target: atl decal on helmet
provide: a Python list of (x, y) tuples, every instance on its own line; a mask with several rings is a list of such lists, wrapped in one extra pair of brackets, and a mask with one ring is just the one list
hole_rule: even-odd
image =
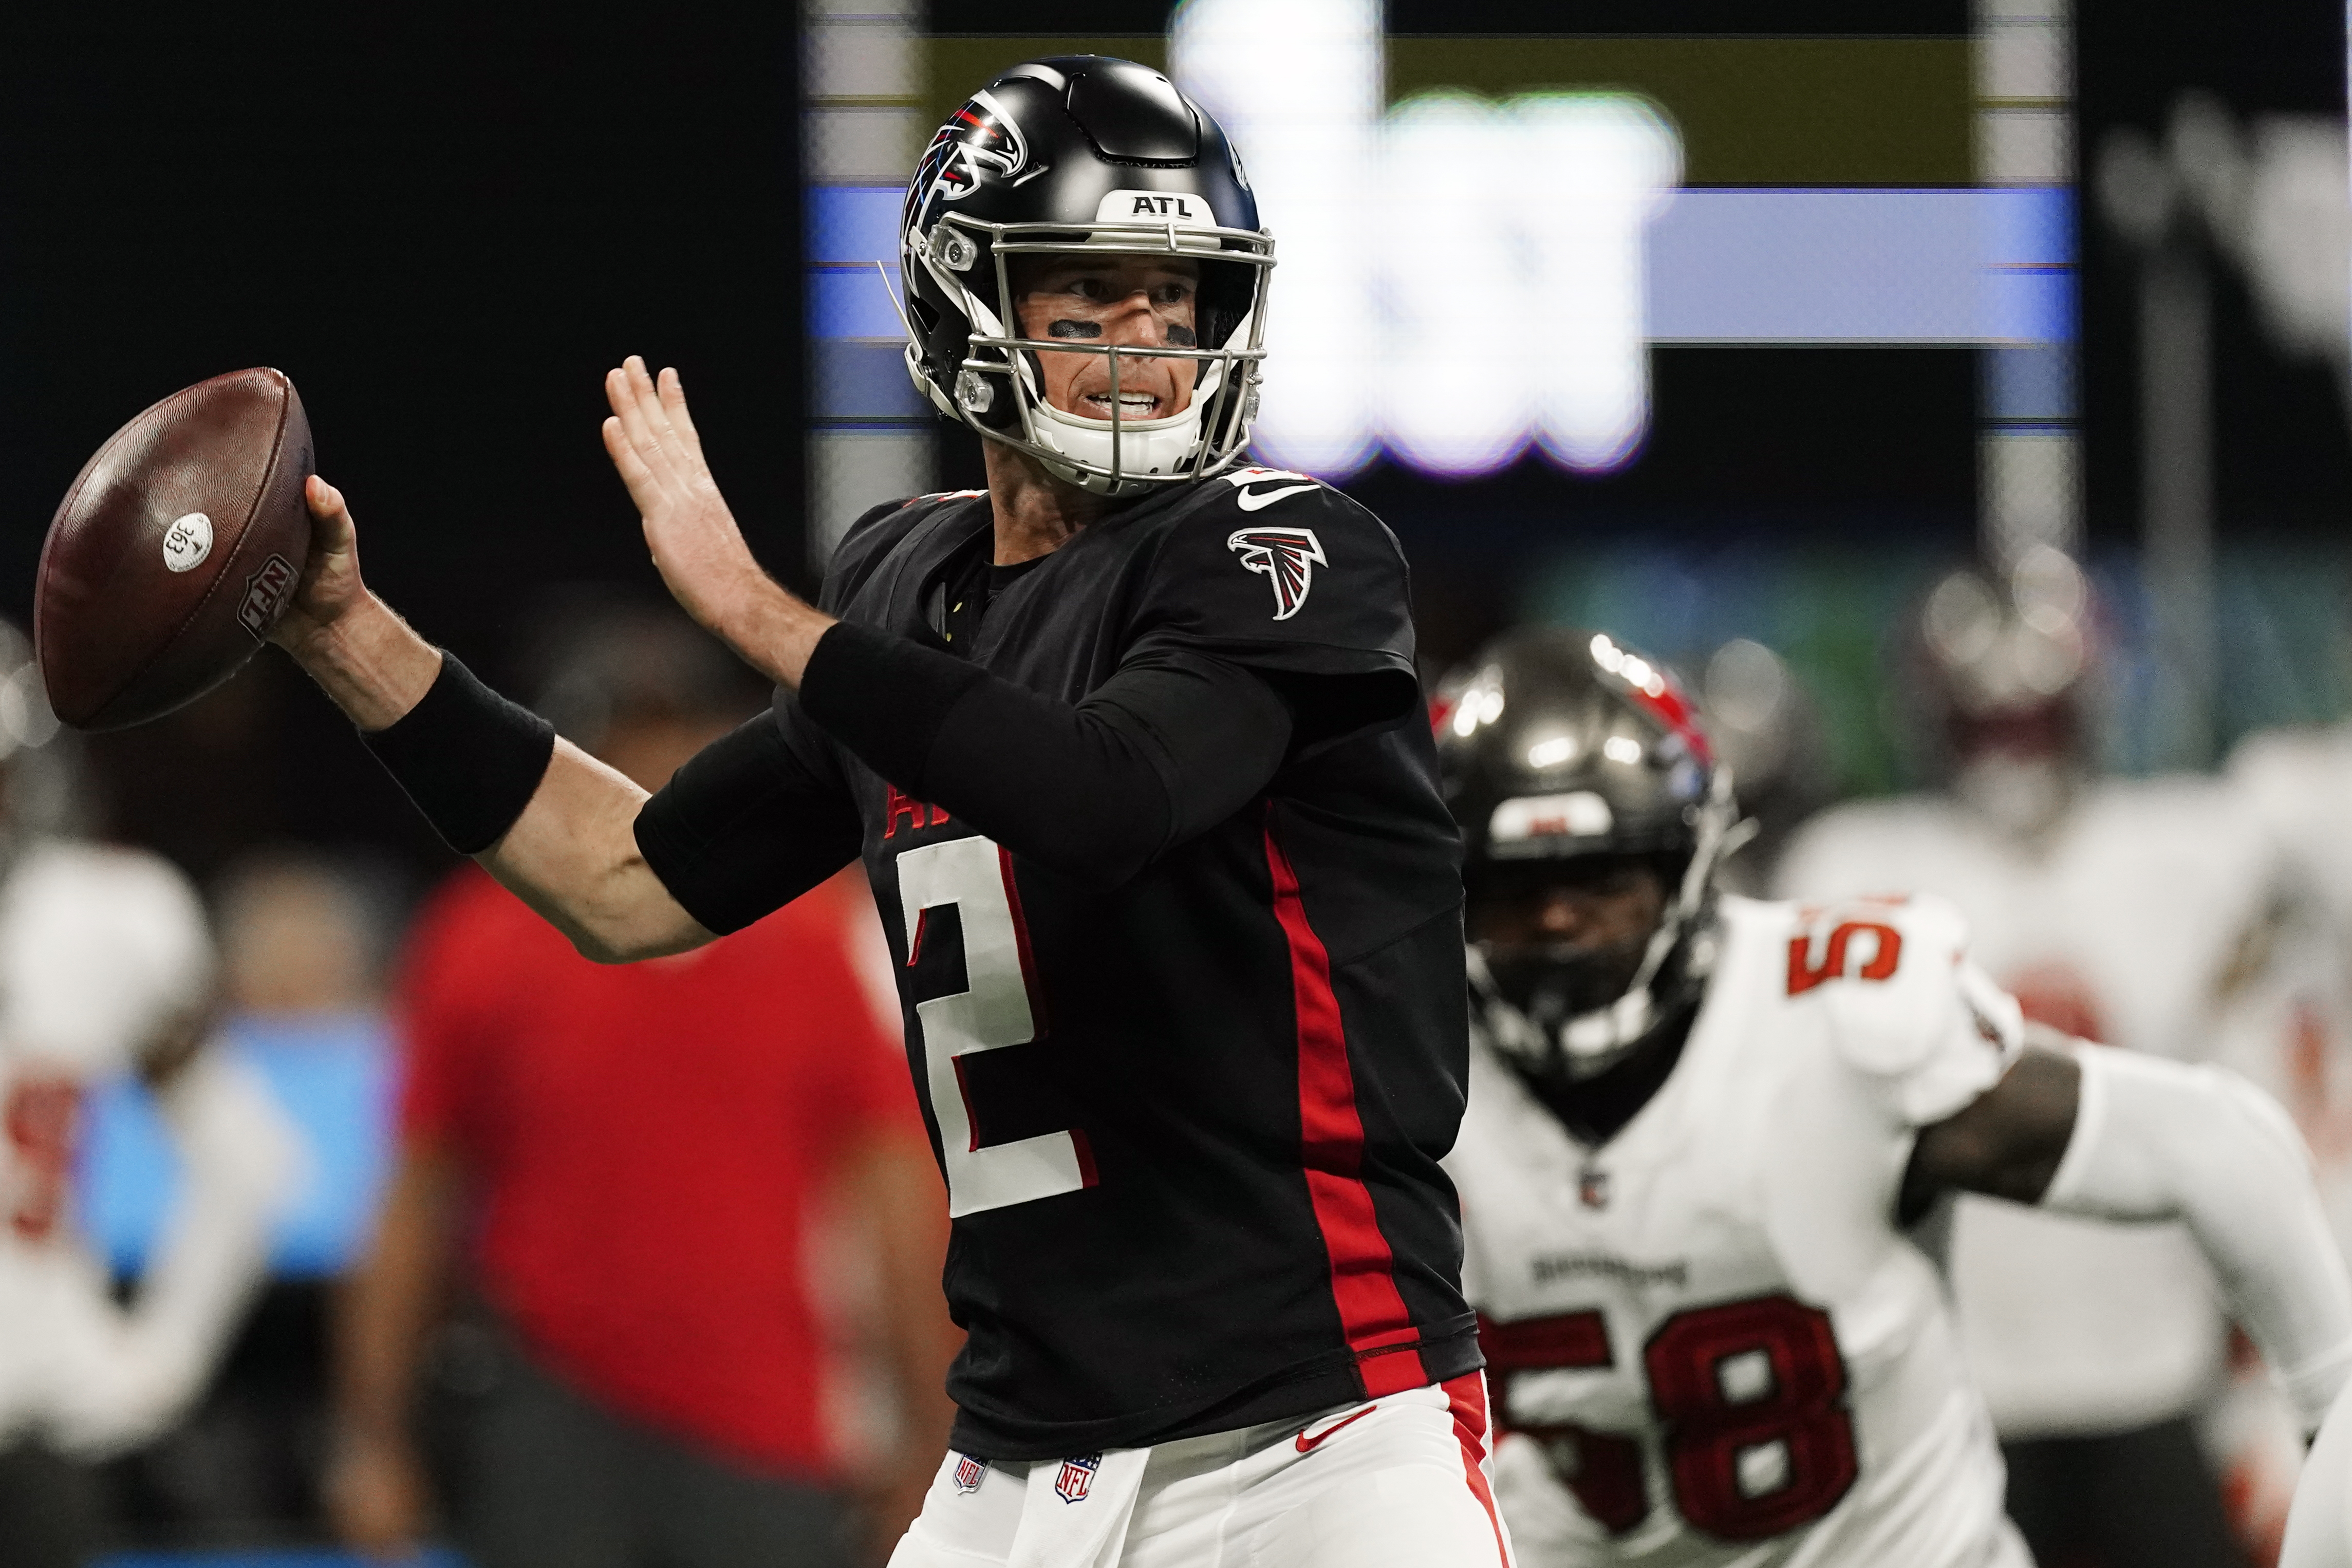
[(1240, 529), (1228, 537), (1227, 547), (1237, 553), (1244, 569), (1265, 575), (1272, 585), (1276, 603), (1273, 620), (1289, 620), (1303, 607), (1312, 585), (1312, 566), (1328, 563), (1316, 535), (1309, 528), (1268, 528)]

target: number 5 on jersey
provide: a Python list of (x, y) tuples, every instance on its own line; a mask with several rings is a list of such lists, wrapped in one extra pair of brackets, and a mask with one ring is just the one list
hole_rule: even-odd
[(958, 910), (964, 949), (966, 989), (916, 1004), (929, 1099), (939, 1126), (951, 1218), (1076, 1191), (1095, 1184), (1092, 1163), (1081, 1132), (1063, 1131), (982, 1148), (965, 1088), (961, 1058), (1034, 1041), (1044, 1033), (1010, 857), (986, 837), (970, 837), (924, 846), (901, 853), (896, 861), (910, 967), (919, 956), (928, 912), (950, 907)]

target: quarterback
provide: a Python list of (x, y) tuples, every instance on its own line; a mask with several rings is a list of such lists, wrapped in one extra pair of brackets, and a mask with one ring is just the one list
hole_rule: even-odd
[(2183, 1220), (2311, 1430), (2352, 1371), (2352, 1295), (2294, 1128), (2275, 1104), (2229, 1074), (2087, 1045), (2034, 1025), (1970, 963), (1958, 913), (1927, 898), (1802, 906), (1718, 896), (1713, 879), (1737, 832), (1730, 788), (1691, 707), (1656, 665), (1600, 635), (1548, 630), (1507, 637), (1441, 692), (1435, 712), (1444, 786), (1465, 835), (1474, 1031), (1470, 1107), (1450, 1168), (1465, 1205), (1466, 1289), (1477, 1310), (1496, 1398), (1497, 1494), (1524, 1563), (1540, 1568), (1628, 1563), (2025, 1568), (2031, 1558), (2002, 1512), (2003, 1465), (1982, 1400), (1966, 1374), (1937, 1270), (1906, 1229), (1958, 1190), (2111, 1221)]
[(1254, 405), (1272, 242), (1223, 132), (1154, 70), (1094, 56), (1015, 66), (939, 131), (908, 187), (901, 234), (909, 374), (940, 411), (984, 437), (987, 490), (886, 500), (851, 527), (812, 606), (760, 571), (703, 460), (677, 375), (630, 360), (608, 378), (607, 447), (641, 511), (652, 557), (684, 607), (778, 686), (772, 709), (699, 755), (651, 800), (421, 639), (362, 587), (342, 498), (316, 484), (314, 562), (276, 637), (341, 706), (438, 829), (598, 959), (679, 952), (748, 924), (862, 858), (893, 944), (913, 1075), (946, 1180), (952, 1228), (944, 1287), (969, 1340), (949, 1379), (960, 1413), (948, 1454), (898, 1563), (1489, 1565), (1507, 1551), (1490, 1500), (1476, 1325), (1460, 1293), (1456, 1200), (1439, 1163), (1459, 1124), (1466, 1061), (1457, 835), (1436, 787), (1398, 545), (1374, 516), (1307, 477), (1237, 467)]

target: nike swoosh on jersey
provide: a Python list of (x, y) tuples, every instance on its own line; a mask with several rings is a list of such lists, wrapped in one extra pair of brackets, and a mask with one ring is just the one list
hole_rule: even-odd
[(1236, 499), (1239, 505), (1244, 511), (1254, 512), (1289, 496), (1321, 488), (1316, 483), (1307, 483), (1263, 491), (1239, 490)]
[(1373, 1413), (1379, 1407), (1376, 1402), (1349, 1414), (1310, 1437), (1304, 1430), (1294, 1438), (1297, 1451), (1303, 1454), (1310, 1452), (1326, 1439), (1340, 1429)]

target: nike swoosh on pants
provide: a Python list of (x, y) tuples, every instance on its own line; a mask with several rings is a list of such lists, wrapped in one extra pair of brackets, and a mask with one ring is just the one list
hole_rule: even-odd
[(1376, 1402), (1349, 1414), (1310, 1437), (1304, 1430), (1295, 1437), (1296, 1451), (1308, 1453), (1337, 1431), (1374, 1412), (1379, 1407)]

